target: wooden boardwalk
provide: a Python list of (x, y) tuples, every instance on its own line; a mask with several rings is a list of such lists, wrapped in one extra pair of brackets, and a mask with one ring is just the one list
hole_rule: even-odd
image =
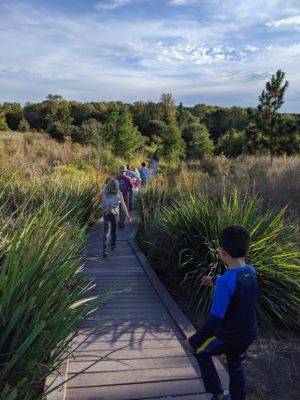
[[(90, 365), (100, 357), (111, 353), (108, 359), (97, 362), (85, 372), (68, 382), (59, 399), (74, 400), (116, 400), (155, 399), (208, 400), (212, 396), (206, 394), (196, 361), (191, 352), (184, 350), (181, 345), (184, 335), (192, 334), (193, 328), (172, 299), (132, 240), (136, 222), (130, 225), (118, 233), (117, 247), (106, 259), (102, 261), (102, 222), (97, 224), (89, 235), (87, 243), (87, 258), (84, 269), (96, 283), (95, 294), (113, 287), (114, 295), (99, 312), (86, 322), (76, 339), (75, 345), (79, 346), (68, 362), (66, 374), (68, 378)], [(226, 372), (217, 360), (217, 366), (226, 382)], [(88, 334), (87, 329), (96, 330), (92, 335)]]

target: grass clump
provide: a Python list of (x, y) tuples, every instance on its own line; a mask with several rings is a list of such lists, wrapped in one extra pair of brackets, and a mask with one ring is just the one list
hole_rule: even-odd
[[(201, 278), (205, 275), (213, 275), (222, 273), (225, 267), (218, 258), (218, 234), (225, 226), (235, 224), (243, 225), (250, 231), (251, 239), (251, 245), (248, 257), (248, 262), (255, 266), (258, 272), (259, 286), (257, 314), (260, 324), (270, 329), (279, 324), (289, 328), (299, 328), (300, 279), (299, 250), (297, 246), (297, 231), (291, 224), (285, 221), (285, 209), (278, 211), (271, 209), (262, 212), (262, 200), (258, 197), (240, 196), (235, 192), (231, 195), (224, 195), (220, 198), (215, 196), (209, 196), (191, 193), (175, 197), (171, 195), (172, 201), (170, 205), (163, 205), (152, 219), (148, 214), (147, 219), (154, 221), (151, 228), (147, 233), (148, 242), (143, 243), (146, 250), (150, 249), (150, 255), (156, 264), (165, 265), (179, 275), (181, 283), (187, 287), (192, 300), (201, 312), (208, 312), (212, 298), (213, 290), (201, 286)], [(153, 189), (149, 189), (142, 197), (150, 196)], [(140, 206), (140, 213), (145, 213)], [(177, 272), (174, 267), (178, 268)]]
[(35, 215), (30, 215), (24, 224), (11, 235), (8, 246), (2, 254), (2, 264), (0, 270), (0, 301), (1, 307), (0, 330), (0, 392), (8, 394), (5, 398), (29, 400), (43, 398), (45, 378), (58, 369), (69, 354), (70, 347), (78, 326), (100, 306), (102, 299), (88, 295), (92, 287), (80, 272), (82, 261), (78, 253), (82, 249), (86, 229), (71, 218), (72, 213), (67, 202), (60, 205), (59, 209), (55, 211), (47, 205), (40, 206)]

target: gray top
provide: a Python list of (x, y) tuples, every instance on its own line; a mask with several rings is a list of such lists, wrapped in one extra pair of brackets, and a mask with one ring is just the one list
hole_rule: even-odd
[(111, 195), (107, 193), (107, 190), (103, 190), (104, 198), (101, 203), (101, 205), (104, 215), (107, 214), (111, 213), (116, 215), (117, 214), (119, 213), (119, 205), (121, 201), (122, 195), (123, 194), (119, 191), (117, 195)]

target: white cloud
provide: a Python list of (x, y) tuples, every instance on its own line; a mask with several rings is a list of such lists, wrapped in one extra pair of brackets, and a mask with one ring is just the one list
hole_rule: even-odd
[(195, 4), (199, 3), (199, 0), (171, 0), (168, 2), (172, 5), (183, 6)]
[[(83, 100), (115, 100), (134, 101), (140, 99), (150, 99), (156, 100), (163, 91), (172, 92), (178, 100), (194, 102), (208, 102), (218, 104), (227, 104), (256, 105), (258, 96), (270, 74), (280, 68), (285, 71), (290, 82), (286, 106), (295, 111), (299, 108), (299, 96), (295, 89), (300, 86), (300, 74), (298, 70), (300, 59), (300, 43), (292, 43), (282, 39), (281, 41), (268, 39), (269, 47), (264, 40), (257, 41), (254, 30), (249, 41), (249, 30), (244, 34), (243, 29), (229, 21), (221, 22), (199, 21), (183, 13), (171, 18), (152, 19), (147, 17), (132, 21), (128, 16), (123, 18), (119, 15), (102, 18), (99, 13), (69, 15), (39, 8), (33, 10), (19, 4), (18, 6), (7, 5), (0, 32), (2, 52), (6, 56), (0, 58), (0, 74), (1, 100), (42, 100), (49, 92), (61, 94), (67, 98)], [(268, 31), (263, 23), (262, 28)], [(274, 15), (268, 17), (275, 20)]]
[(109, 10), (113, 10), (122, 7), (135, 1), (137, 0), (103, 0), (101, 1), (100, 1), (95, 4), (95, 8), (98, 9)]
[(266, 23), (266, 26), (273, 28), (287, 27), (300, 26), (300, 15), (296, 15), (298, 16), (294, 16), (278, 20), (269, 22)]
[(245, 48), (245, 50), (247, 50), (251, 52), (255, 52), (259, 50), (259, 47), (252, 45), (246, 45)]

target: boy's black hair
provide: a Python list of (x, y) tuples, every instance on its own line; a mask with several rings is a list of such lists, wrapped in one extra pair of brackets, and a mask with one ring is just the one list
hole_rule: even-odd
[(144, 162), (142, 162), (141, 165), (142, 167), (146, 167), (146, 163)]
[(220, 246), (233, 258), (240, 258), (245, 257), (249, 249), (250, 240), (250, 236), (248, 231), (244, 227), (237, 225), (232, 225), (224, 228), (220, 234), (219, 241)]

